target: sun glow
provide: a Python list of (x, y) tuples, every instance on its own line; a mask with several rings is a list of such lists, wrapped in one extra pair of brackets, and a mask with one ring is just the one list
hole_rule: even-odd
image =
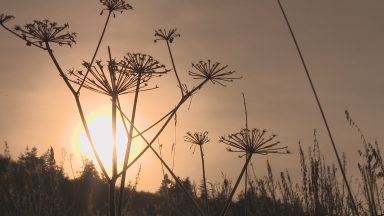
[[(112, 126), (111, 110), (106, 107), (98, 109), (86, 116), (86, 119), (93, 141), (101, 159), (109, 175), (112, 171)], [(95, 156), (90, 145), (81, 121), (76, 127), (72, 137), (72, 146), (76, 154), (81, 157), (85, 157), (93, 161), (98, 168)], [(124, 125), (120, 118), (117, 118), (116, 126), (117, 144), (117, 162), (118, 170), (122, 169), (126, 149), (127, 137), (124, 127)], [(130, 155), (130, 161), (140, 153), (141, 146), (139, 140), (134, 139), (132, 143)], [(127, 124), (128, 128), (129, 124)]]

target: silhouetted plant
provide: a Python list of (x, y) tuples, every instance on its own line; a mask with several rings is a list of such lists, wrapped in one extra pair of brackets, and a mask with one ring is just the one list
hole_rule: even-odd
[(225, 215), (230, 204), (233, 196), (241, 180), (248, 165), (251, 160), (253, 154), (259, 154), (264, 155), (272, 153), (285, 154), (289, 152), (286, 146), (282, 147), (277, 145), (281, 142), (273, 139), (277, 136), (274, 134), (264, 137), (267, 131), (254, 128), (251, 130), (247, 129), (243, 129), (239, 132), (225, 136), (220, 137), (220, 141), (226, 145), (228, 145), (227, 150), (233, 152), (241, 153), (240, 157), (246, 156), (246, 161), (235, 184), (233, 189), (221, 213), (222, 216)]
[(377, 139), (374, 143), (369, 142), (360, 128), (354, 121), (351, 116), (349, 112), (345, 110), (346, 118), (350, 125), (356, 129), (361, 139), (363, 146), (363, 150), (358, 149), (358, 153), (364, 161), (358, 163), (358, 168), (360, 172), (362, 180), (360, 187), (361, 187), (364, 196), (365, 202), (361, 207), (363, 208), (364, 212), (368, 212), (368, 215), (373, 216), (383, 215), (384, 213), (384, 164), (382, 156)]
[(191, 143), (193, 144), (191, 145), (198, 145), (199, 147), (202, 164), (203, 180), (203, 187), (204, 189), (202, 193), (202, 197), (205, 201), (205, 204), (208, 209), (208, 193), (206, 179), (205, 167), (204, 158), (204, 153), (203, 146), (204, 144), (209, 142), (208, 133), (207, 131), (204, 132), (197, 132), (191, 133), (193, 132), (187, 132), (187, 134), (184, 138), (185, 141)]
[[(162, 39), (166, 41), (181, 94), (181, 100), (166, 114), (142, 132), (135, 127), (136, 110), (139, 92), (156, 88), (145, 88), (152, 77), (156, 77), (169, 71), (161, 64), (151, 56), (138, 53), (128, 53), (121, 62), (113, 59), (108, 46), (109, 60), (105, 66), (101, 60), (96, 61), (96, 67), (94, 62), (111, 15), (115, 17), (115, 13), (132, 9), (131, 5), (122, 0), (99, 0), (105, 8), (100, 12), (108, 11), (106, 21), (91, 61), (84, 61), (85, 70), (69, 70), (69, 73), (65, 73), (53, 52), (52, 45), (65, 45), (72, 46), (76, 41), (76, 34), (68, 31), (68, 24), (61, 25), (47, 20), (40, 21), (36, 20), (22, 27), (18, 26), (13, 30), (4, 25), (8, 21), (14, 17), (2, 14), (0, 18), (1, 26), (26, 42), (28, 46), (32, 45), (47, 51), (61, 77), (73, 95), (88, 139), (104, 178), (109, 183), (109, 207), (111, 216), (121, 215), (126, 172), (129, 167), (140, 158), (148, 148), (152, 150), (175, 180), (176, 183), (188, 197), (195, 206), (200, 214), (205, 215), (194, 198), (157, 152), (151, 145), (159, 136), (184, 102), (205, 85), (209, 81), (223, 85), (223, 82), (232, 81), (241, 77), (231, 77), (235, 71), (225, 72), (227, 67), (219, 67), (220, 63), (206, 63), (200, 62), (193, 66), (198, 72), (189, 72), (193, 78), (202, 80), (200, 84), (190, 90), (180, 80), (176, 70), (169, 44), (173, 42), (174, 38), (180, 36), (175, 29), (155, 31), (156, 40)], [(112, 107), (112, 174), (108, 174), (98, 152), (95, 147), (83, 110), (80, 98), (80, 90), (84, 88), (111, 97)], [(116, 137), (116, 119), (119, 111), (125, 127), (128, 140), (124, 160), (123, 169), (118, 173), (117, 168)], [(140, 136), (148, 145), (129, 165), (128, 162), (132, 140)], [(135, 93), (131, 118), (127, 118), (120, 105), (119, 96), (128, 93)], [(162, 124), (154, 137), (149, 141), (144, 137), (144, 133), (161, 123)], [(115, 189), (115, 182), (121, 176), (119, 200), (116, 214)]]
[(206, 62), (202, 61), (200, 61), (196, 64), (192, 64), (192, 67), (196, 69), (197, 71), (198, 72), (189, 71), (189, 75), (196, 79), (210, 80), (213, 84), (217, 83), (223, 86), (226, 86), (222, 83), (227, 82), (231, 82), (236, 79), (241, 79), (241, 77), (232, 77), (232, 75), (236, 72), (234, 71), (226, 71), (227, 66), (229, 65), (222, 66), (221, 67), (219, 62), (211, 63), (211, 60), (207, 60)]

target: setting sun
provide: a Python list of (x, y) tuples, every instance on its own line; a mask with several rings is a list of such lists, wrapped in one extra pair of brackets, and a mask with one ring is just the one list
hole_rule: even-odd
[[(111, 173), (112, 167), (112, 145), (111, 114), (111, 110), (106, 107), (102, 107), (94, 111), (88, 115), (86, 117), (92, 138), (95, 144), (95, 146), (100, 155), (100, 157), (106, 168), (109, 174)], [(72, 146), (76, 154), (81, 157), (85, 157), (96, 162), (96, 159), (90, 145), (88, 140), (83, 126), (80, 121), (76, 127), (73, 134), (72, 139)], [(125, 150), (127, 142), (127, 138), (123, 122), (119, 118), (116, 123), (117, 137), (117, 162), (118, 170), (121, 170), (123, 165)], [(132, 147), (131, 146), (130, 160), (138, 154), (140, 149), (140, 144), (137, 140), (133, 140)]]

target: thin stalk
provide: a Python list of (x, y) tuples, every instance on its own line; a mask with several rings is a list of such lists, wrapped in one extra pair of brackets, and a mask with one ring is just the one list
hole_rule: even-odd
[(112, 153), (112, 170), (113, 172), (112, 177), (113, 179), (116, 175), (117, 177), (117, 150), (116, 131), (116, 106), (117, 108), (116, 104), (117, 100), (116, 96), (112, 96), (112, 136), (113, 140)]
[(138, 78), (136, 85), (135, 95), (134, 100), (133, 108), (131, 117), (130, 128), (128, 135), (128, 141), (126, 149), (124, 162), (123, 166), (124, 171), (123, 172), (121, 177), (120, 190), (118, 204), (118, 216), (122, 215), (121, 214), (122, 208), (122, 201), (124, 190), (126, 174), (127, 170), (125, 169), (124, 169), (127, 165), (129, 160), (129, 156), (132, 142), (132, 137), (133, 129), (135, 122), (136, 111), (138, 98), (139, 92), (140, 83), (142, 75), (142, 73), (139, 73)]
[[(117, 93), (115, 93), (116, 86), (115, 83), (115, 71), (113, 71), (113, 67), (109, 67), (108, 72), (109, 70), (110, 75), (110, 79), (112, 84), (113, 93), (112, 98), (112, 179), (116, 177), (117, 175), (117, 149), (116, 130), (116, 120), (117, 100)], [(111, 53), (110, 48), (108, 45), (108, 50), (110, 65), (112, 64), (112, 57)]]
[[(245, 194), (244, 193), (245, 203), (245, 214), (243, 215), (247, 216), (248, 208), (248, 197), (247, 192), (248, 176), (248, 167), (246, 167), (245, 174), (244, 188)], [(246, 159), (248, 158), (248, 154), (246, 154)]]
[(230, 196), (228, 197), (224, 206), (221, 213), (220, 212), (220, 216), (225, 216), (231, 203), (233, 197), (240, 182), (247, 168), (250, 161), (251, 161), (252, 155), (251, 153), (247, 158), (246, 161), (236, 182), (234, 187), (231, 192)]
[(343, 168), (342, 163), (337, 150), (335, 142), (334, 142), (332, 134), (325, 115), (320, 102), (318, 95), (316, 91), (310, 75), (302, 54), (297, 41), (294, 34), (290, 24), (283, 8), (280, 2), (280, 0), (277, 0), (278, 3), (283, 15), (295, 45), (302, 63), (307, 77), (310, 84), (315, 98), (319, 109), (331, 142), (333, 149), (337, 159), (338, 164), (348, 191), (349, 196), (352, 206), (353, 213), (359, 216), (359, 213), (351, 190), (345, 172)]
[(176, 77), (179, 84), (179, 86), (181, 93), (182, 97), (184, 97), (184, 93), (182, 89), (182, 85), (176, 69), (172, 53), (170, 47), (168, 40), (166, 40), (167, 46), (171, 60), (174, 72), (175, 72)]
[[(245, 191), (244, 195), (245, 207), (245, 214), (243, 215), (247, 216), (248, 210), (248, 197), (247, 193), (248, 179), (248, 166), (245, 171), (244, 192)], [(245, 114), (245, 126), (247, 130), (248, 128), (248, 120), (247, 109), (245, 95), (246, 94), (242, 93), (243, 99), (244, 108)], [(246, 161), (248, 157), (248, 153), (246, 153)]]
[(53, 53), (49, 45), (49, 43), (46, 43), (47, 50), (51, 58), (60, 74), (60, 75), (73, 95), (75, 99), (79, 114), (88, 139), (91, 146), (93, 152), (105, 178), (110, 182), (110, 178), (106, 171), (106, 170), (95, 147), (89, 131), (89, 130), (83, 111), (80, 101), (79, 96), (72, 86), (71, 85), (68, 79), (62, 70)]
[(96, 49), (94, 53), (91, 61), (90, 64), (89, 68), (87, 68), (87, 71), (76, 93), (79, 94), (81, 89), (83, 86), (87, 76), (90, 71), (91, 68), (96, 56), (98, 51), (103, 38), (106, 31), (107, 26), (109, 22), (111, 14), (111, 11), (109, 11), (104, 27), (101, 35), (98, 42)]
[(208, 192), (206, 184), (205, 168), (204, 157), (203, 149), (202, 145), (199, 145), (200, 149), (201, 158), (202, 166), (203, 176), (204, 196), (204, 200), (206, 205), (207, 211), (208, 209)]

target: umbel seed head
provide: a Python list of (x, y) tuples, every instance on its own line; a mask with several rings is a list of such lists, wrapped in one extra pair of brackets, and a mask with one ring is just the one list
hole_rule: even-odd
[(17, 25), (14, 27), (15, 31), (19, 33), (23, 39), (27, 41), (27, 45), (31, 45), (32, 43), (37, 44), (41, 46), (45, 46), (45, 43), (55, 43), (59, 45), (65, 45), (72, 46), (72, 44), (76, 43), (75, 36), (76, 38), (76, 33), (72, 32), (63, 32), (69, 28), (69, 24), (59, 25), (55, 22), (52, 22), (46, 19), (41, 21), (35, 20), (31, 23), (27, 24), (22, 27)]
[(243, 77), (237, 77), (231, 76), (236, 72), (234, 71), (228, 71), (226, 70), (228, 66), (229, 65), (221, 66), (219, 62), (212, 63), (211, 60), (207, 60), (209, 61), (200, 61), (196, 64), (192, 63), (192, 67), (196, 69), (198, 71), (196, 72), (189, 71), (189, 75), (193, 77), (195, 79), (205, 79), (210, 80), (213, 84), (217, 83), (223, 86), (226, 86), (222, 83), (227, 82), (231, 82), (236, 79), (240, 79)]
[(267, 136), (267, 130), (260, 130), (255, 128), (251, 130), (247, 129), (243, 129), (239, 132), (225, 136), (220, 137), (220, 142), (221, 142), (228, 146), (227, 150), (231, 152), (237, 152), (244, 153), (240, 157), (245, 155), (260, 154), (264, 155), (272, 153), (285, 154), (290, 153), (286, 146), (280, 147), (278, 145), (281, 141), (274, 141), (277, 135), (273, 134)]
[(173, 29), (168, 30), (164, 29), (161, 29), (155, 30), (155, 38), (157, 38), (153, 41), (156, 42), (160, 40), (164, 40), (170, 43), (172, 43), (176, 37), (180, 37), (180, 34), (176, 33), (177, 29), (175, 28)]
[(127, 3), (123, 0), (100, 0), (100, 1), (106, 8), (102, 10), (101, 9), (100, 15), (102, 15), (104, 11), (109, 11), (109, 13), (112, 13), (115, 18), (115, 12), (119, 12), (122, 13), (126, 10), (129, 10), (134, 8), (129, 4)]
[(202, 145), (210, 141), (208, 137), (208, 131), (204, 131), (206, 132), (197, 132), (191, 133), (193, 132), (187, 132), (187, 134), (188, 135), (184, 136), (184, 141), (194, 144), (198, 145)]

